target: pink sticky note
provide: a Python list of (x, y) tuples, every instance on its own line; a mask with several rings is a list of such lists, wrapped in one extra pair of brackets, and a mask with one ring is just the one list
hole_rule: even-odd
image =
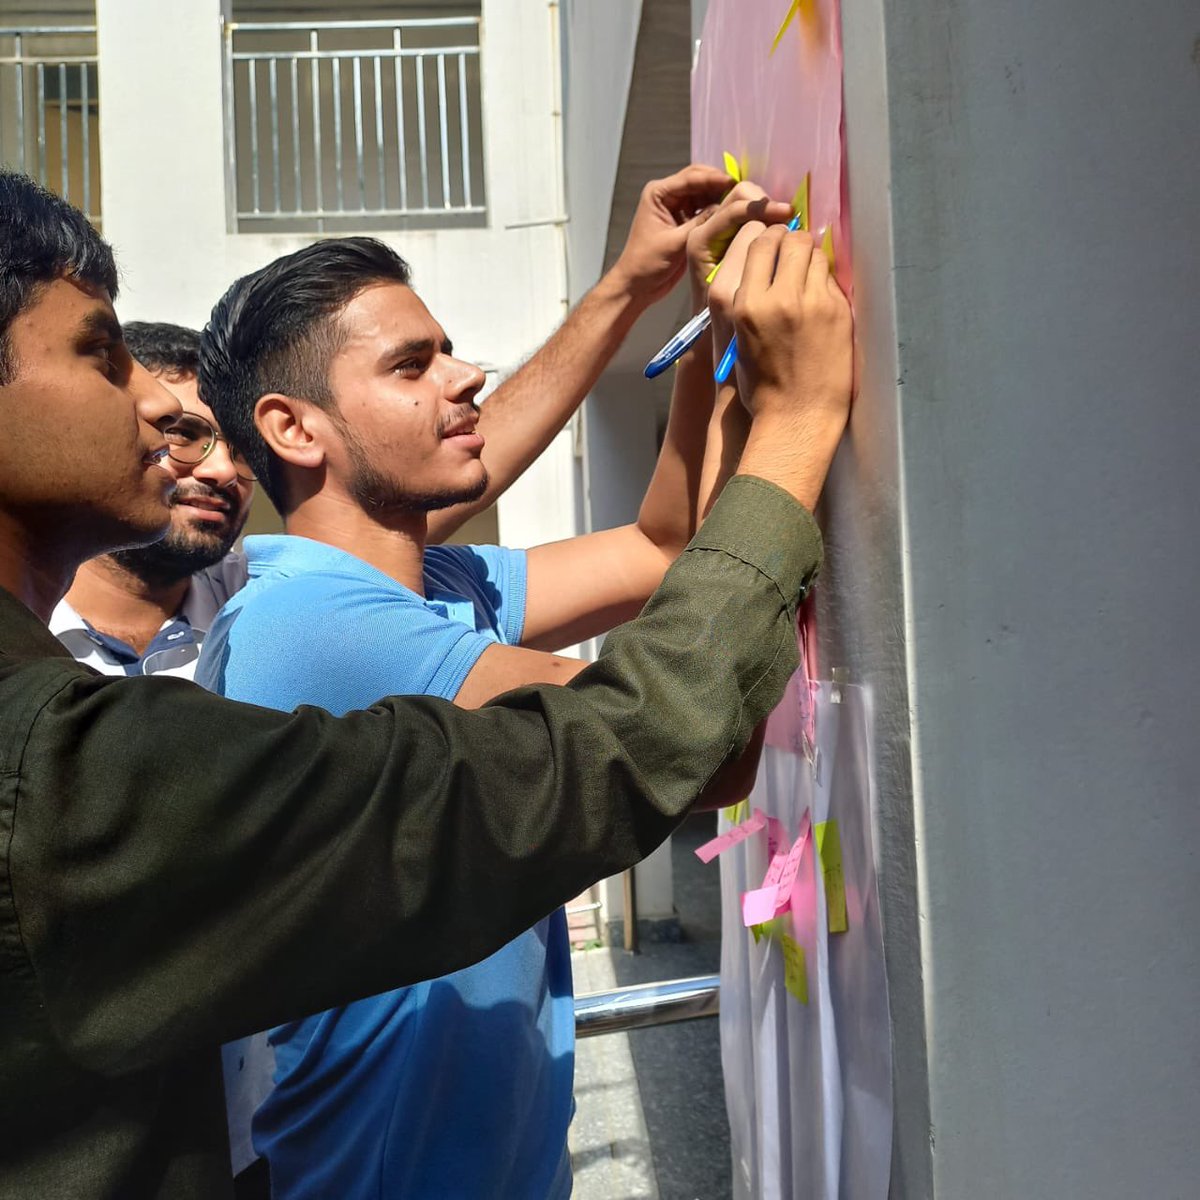
[(786, 829), (782, 822), (777, 817), (766, 817), (767, 825), (768, 849), (769, 857), (773, 859), (780, 847), (784, 846), (787, 840)]
[(742, 915), (744, 925), (748, 927), (764, 923), (775, 918), (777, 910), (776, 904), (778, 893), (777, 884), (744, 893), (742, 897)]
[(759, 924), (772, 919), (787, 907), (805, 850), (811, 838), (811, 819), (807, 809), (801, 821), (800, 833), (785, 855), (781, 851), (775, 855), (761, 887), (743, 894), (742, 899), (743, 923), (747, 926)]
[(695, 851), (696, 856), (703, 862), (707, 864), (720, 854), (743, 841), (766, 826), (768, 819), (761, 809), (755, 809), (750, 817), (745, 821), (699, 847)]

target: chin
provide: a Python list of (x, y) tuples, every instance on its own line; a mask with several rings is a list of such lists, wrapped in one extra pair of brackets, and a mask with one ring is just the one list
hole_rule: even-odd
[(141, 548), (159, 542), (168, 532), (170, 528), (169, 512), (165, 512), (157, 521), (146, 520), (137, 522), (126, 522), (116, 535), (110, 535), (109, 542), (100, 553), (105, 553), (117, 550)]

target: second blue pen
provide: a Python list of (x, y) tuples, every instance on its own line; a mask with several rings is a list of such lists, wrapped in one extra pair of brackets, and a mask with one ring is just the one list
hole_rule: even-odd
[[(731, 339), (714, 373), (714, 378), (717, 383), (725, 383), (732, 371), (737, 359), (737, 339), (735, 334)], [(797, 214), (788, 222), (787, 229), (794, 232), (800, 228), (801, 215)]]

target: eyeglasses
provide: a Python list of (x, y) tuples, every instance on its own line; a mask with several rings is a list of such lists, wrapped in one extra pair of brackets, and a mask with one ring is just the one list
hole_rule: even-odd
[(204, 417), (191, 413), (185, 413), (163, 432), (168, 445), (167, 453), (172, 460), (181, 464), (194, 466), (205, 460), (214, 450), (218, 442), (224, 442), (236, 473), (240, 479), (246, 482), (253, 482), (256, 478), (244, 456)]

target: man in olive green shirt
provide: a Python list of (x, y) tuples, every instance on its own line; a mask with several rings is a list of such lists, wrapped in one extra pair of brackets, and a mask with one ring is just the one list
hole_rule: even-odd
[[(849, 310), (806, 235), (767, 230), (751, 246), (734, 309), (742, 358), (742, 392), (754, 417), (739, 472), (639, 619), (612, 635), (600, 659), (567, 687), (527, 687), (472, 713), (429, 698), (394, 699), (340, 720), (308, 708), (291, 715), (231, 704), (178, 679), (101, 677), (73, 661), (42, 625), (82, 560), (120, 545), (150, 541), (166, 527), (171, 476), (158, 465), (177, 404), (128, 355), (111, 304), (118, 285), (110, 251), (78, 213), (21, 176), (0, 173), (0, 792), (0, 1196), (214, 1197), (229, 1194), (218, 1043), (320, 1009), (475, 963), (594, 880), (631, 865), (661, 842), (777, 700), (795, 664), (794, 612), (819, 567), (819, 536), (810, 515), (849, 410)], [(729, 186), (721, 177), (697, 185), (696, 211)], [(695, 217), (679, 213), (680, 249)]]

